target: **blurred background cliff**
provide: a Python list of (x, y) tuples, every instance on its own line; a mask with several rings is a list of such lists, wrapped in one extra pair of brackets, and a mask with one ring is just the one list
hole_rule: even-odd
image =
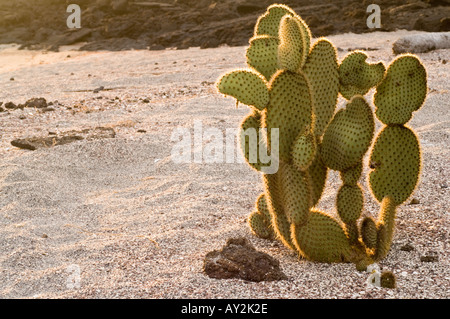
[[(247, 45), (257, 18), (268, 6), (277, 1), (257, 0), (166, 0), (152, 1), (110, 0), (38, 0), (34, 1), (20, 0), (15, 1), (0, 0), (0, 44), (17, 43), (22, 48), (52, 50), (57, 51), (60, 46), (78, 43), (84, 43), (80, 50), (93, 50), (162, 49), (170, 47), (181, 49), (192, 47), (212, 48), (225, 44), (231, 46)], [(391, 31), (399, 29), (428, 31), (437, 32), (450, 30), (450, 0), (366, 0), (362, 1), (350, 0), (333, 1), (317, 0), (285, 0), (280, 2), (291, 6), (309, 25), (314, 37), (350, 32), (359, 33), (378, 31)], [(382, 29), (369, 29), (366, 24), (366, 20), (369, 15), (366, 11), (368, 4), (378, 4), (381, 8)], [(81, 8), (81, 29), (68, 29), (66, 21), (70, 13), (65, 12), (70, 3), (78, 4)]]

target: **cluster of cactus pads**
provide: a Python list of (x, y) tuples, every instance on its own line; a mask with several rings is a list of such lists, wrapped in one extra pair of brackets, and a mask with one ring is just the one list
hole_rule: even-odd
[[(234, 97), (237, 101), (250, 107), (250, 112), (240, 124), (241, 147), (249, 165), (261, 173), (265, 191), (257, 198), (255, 208), (248, 219), (252, 232), (261, 238), (278, 239), (306, 259), (321, 262), (353, 262), (361, 270), (385, 257), (389, 250), (393, 235), (396, 209), (410, 197), (418, 183), (421, 167), (421, 150), (417, 136), (406, 124), (425, 101), (427, 91), (426, 70), (416, 56), (409, 54), (399, 56), (386, 68), (382, 62), (372, 64), (366, 62), (368, 56), (362, 51), (351, 52), (339, 63), (334, 45), (325, 38), (320, 38), (312, 45), (310, 30), (304, 21), (291, 8), (275, 3), (258, 20), (246, 54), (248, 67), (227, 73), (217, 81), (218, 92)], [(329, 169), (339, 171), (342, 182), (336, 196), (337, 219), (316, 208), (324, 190)], [(377, 220), (363, 212), (364, 194), (359, 182), (362, 176), (364, 157), (370, 148), (368, 184), (373, 196), (381, 204)], [(268, 155), (277, 142), (277, 158), (279, 165), (276, 173), (269, 174), (262, 172), (267, 163), (250, 158), (250, 150), (264, 148)], [(379, 132), (375, 133), (375, 116), (364, 95), (375, 87), (374, 103), (376, 118), (384, 125)], [(250, 128), (258, 130), (258, 142), (253, 146), (245, 133)], [(339, 92), (347, 101), (345, 107), (336, 111)], [(278, 129), (278, 139), (272, 140), (271, 129)]]

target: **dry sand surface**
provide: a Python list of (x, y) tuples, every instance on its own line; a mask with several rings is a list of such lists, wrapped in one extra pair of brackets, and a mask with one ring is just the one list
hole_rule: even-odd
[[(246, 220), (262, 187), (259, 176), (245, 164), (206, 163), (176, 164), (171, 160), (172, 133), (176, 127), (186, 127), (193, 133), (194, 120), (201, 121), (203, 128), (235, 129), (248, 110), (246, 106), (235, 107), (235, 102), (216, 93), (214, 83), (222, 72), (245, 66), (244, 47), (222, 47), (213, 49), (201, 49), (154, 51), (93, 52), (66, 51), (49, 53), (21, 51), (11, 48), (0, 51), (0, 101), (20, 104), (33, 97), (43, 97), (50, 101), (58, 101), (50, 113), (28, 108), (0, 113), (0, 298), (394, 298), (450, 298), (449, 236), (450, 98), (449, 86), (450, 50), (437, 50), (419, 55), (428, 70), (430, 92), (425, 104), (410, 123), (418, 134), (423, 150), (423, 170), (420, 185), (414, 195), (419, 204), (402, 206), (398, 209), (397, 228), (390, 253), (379, 265), (384, 270), (393, 271), (397, 278), (397, 289), (385, 289), (367, 285), (368, 272), (357, 272), (353, 264), (322, 264), (302, 260), (279, 243), (257, 238), (250, 233)], [(223, 247), (229, 237), (247, 237), (255, 247), (279, 260), (288, 280), (256, 283), (236, 279), (221, 280), (208, 278), (202, 270), (204, 257), (209, 251)], [(113, 127), (116, 133), (116, 138), (78, 141), (70, 144), (29, 151), (15, 148), (9, 143), (16, 138), (90, 128), (98, 126)], [(338, 53), (341, 60), (349, 48), (367, 48), (372, 61), (391, 61), (394, 57), (391, 51), (393, 40), (409, 32), (399, 31), (394, 33), (348, 34), (328, 37), (341, 49)], [(331, 173), (320, 208), (334, 214), (334, 199), (340, 182), (337, 174)], [(366, 189), (368, 214), (377, 215), (378, 207)], [(81, 287), (70, 288), (70, 280), (78, 269)], [(423, 262), (420, 257), (437, 256), (435, 262)], [(100, 85), (109, 90), (92, 93)], [(414, 248), (410, 252), (402, 249), (407, 243)]]

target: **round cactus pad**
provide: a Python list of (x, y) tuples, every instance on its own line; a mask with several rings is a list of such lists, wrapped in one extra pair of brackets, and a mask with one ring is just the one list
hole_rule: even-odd
[(427, 92), (427, 79), (426, 70), (418, 58), (412, 55), (402, 55), (391, 63), (387, 71), (386, 76), (381, 84), (377, 88), (374, 98), (374, 103), (377, 108), (375, 113), (378, 119), (386, 125), (395, 124), (402, 125), (408, 122), (412, 118), (412, 113), (420, 108), (423, 104), (425, 100)]
[(263, 110), (269, 102), (269, 93), (267, 85), (268, 84), (264, 77), (256, 71), (250, 70), (236, 70), (223, 75), (220, 79), (217, 85), (218, 91), (226, 95), (229, 95), (235, 98), (240, 102), (247, 105), (252, 106), (260, 110)]
[(380, 133), (375, 142), (370, 158), (370, 163), (374, 169), (370, 172), (369, 179), (369, 183), (374, 197), (380, 202), (387, 196), (391, 196), (396, 204), (399, 205), (407, 200), (414, 190), (418, 182), (421, 166), (421, 156), (419, 143), (417, 137), (409, 128), (402, 126), (386, 126)]
[(362, 96), (355, 96), (347, 105), (345, 109), (338, 111), (327, 128), (323, 137), (321, 152), (324, 163), (330, 168), (334, 170), (344, 171), (360, 162), (368, 149), (372, 141), (375, 125), (372, 110)]
[(252, 67), (260, 73), (269, 81), (279, 68), (278, 61), (278, 54), (279, 38), (265, 35), (257, 36), (250, 39), (250, 45), (246, 52), (247, 62), (248, 66)]

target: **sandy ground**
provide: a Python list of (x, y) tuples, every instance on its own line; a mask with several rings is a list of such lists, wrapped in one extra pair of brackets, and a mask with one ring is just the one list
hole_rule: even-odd
[[(194, 120), (201, 121), (203, 128), (234, 129), (248, 111), (245, 106), (235, 107), (235, 102), (216, 93), (213, 84), (222, 72), (245, 66), (244, 47), (222, 47), (214, 49), (201, 49), (154, 51), (88, 52), (65, 51), (57, 53), (27, 52), (9, 48), (0, 51), (0, 101), (22, 103), (33, 97), (44, 97), (49, 101), (59, 101), (53, 112), (26, 109), (0, 113), (0, 298), (393, 298), (450, 298), (449, 235), (450, 119), (449, 64), (450, 50), (438, 50), (420, 55), (428, 71), (430, 92), (425, 104), (410, 123), (420, 137), (424, 162), (421, 182), (414, 196), (420, 204), (401, 206), (398, 211), (397, 228), (390, 254), (380, 264), (381, 270), (391, 270), (397, 277), (397, 289), (384, 289), (366, 285), (368, 273), (357, 272), (352, 264), (321, 264), (302, 260), (279, 243), (256, 238), (250, 232), (245, 221), (263, 187), (259, 176), (244, 163), (206, 163), (175, 164), (171, 157), (173, 130), (178, 127), (185, 127), (193, 134)], [(211, 279), (202, 272), (203, 260), (207, 252), (221, 248), (229, 237), (244, 236), (258, 249), (278, 259), (289, 280), (262, 283)], [(19, 150), (9, 143), (15, 138), (88, 128), (97, 126), (114, 127), (117, 138), (81, 142), (34, 151)], [(366, 47), (372, 61), (382, 60), (388, 63), (394, 58), (391, 51), (393, 41), (407, 31), (393, 33), (349, 34), (328, 37), (339, 49), (340, 60), (351, 49)], [(334, 199), (340, 182), (337, 174), (331, 173), (320, 207), (334, 214)], [(379, 206), (371, 199), (366, 187), (368, 214), (376, 215)], [(420, 258), (430, 254), (438, 256), (438, 262), (421, 262)], [(407, 243), (415, 249), (409, 252), (399, 249)], [(92, 93), (100, 85), (109, 90)]]

